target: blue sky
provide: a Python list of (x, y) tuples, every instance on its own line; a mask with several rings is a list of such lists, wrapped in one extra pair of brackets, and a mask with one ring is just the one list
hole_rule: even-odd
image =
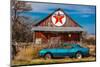
[(79, 24), (82, 26), (83, 26), (84, 29), (90, 34), (95, 34), (95, 29), (96, 17), (95, 19), (96, 15), (96, 7), (94, 6), (80, 5), (65, 4), (55, 4), (41, 3), (32, 3), (32, 10), (30, 11), (23, 12), (18, 15), (24, 16), (31, 17), (31, 18), (33, 21), (33, 23), (37, 23), (41, 20), (48, 16), (48, 14), (52, 13), (53, 12), (57, 9), (59, 8), (63, 9), (66, 14), (67, 14), (74, 20)]

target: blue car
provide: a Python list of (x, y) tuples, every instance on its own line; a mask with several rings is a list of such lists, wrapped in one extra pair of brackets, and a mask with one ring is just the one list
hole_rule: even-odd
[(43, 49), (39, 51), (39, 55), (40, 57), (44, 57), (46, 59), (50, 59), (54, 57), (66, 57), (66, 56), (70, 57), (74, 57), (79, 59), (85, 56), (88, 56), (89, 54), (89, 48), (86, 48), (81, 46), (77, 44), (68, 45), (64, 44), (67, 45), (61, 48), (51, 48)]

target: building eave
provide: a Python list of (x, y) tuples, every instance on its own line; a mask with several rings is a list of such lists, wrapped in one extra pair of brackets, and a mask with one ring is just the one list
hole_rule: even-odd
[(46, 27), (36, 26), (38, 27), (34, 27), (32, 28), (32, 32), (37, 31), (49, 31), (62, 32), (74, 32), (75, 31), (80, 32), (85, 31), (83, 28), (79, 27)]

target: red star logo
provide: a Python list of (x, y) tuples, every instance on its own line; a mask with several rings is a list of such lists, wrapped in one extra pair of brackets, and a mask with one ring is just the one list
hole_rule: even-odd
[(53, 16), (56, 20), (55, 24), (59, 22), (62, 24), (62, 20), (64, 17), (64, 15), (61, 15), (58, 11), (58, 14), (54, 15), (56, 16)]

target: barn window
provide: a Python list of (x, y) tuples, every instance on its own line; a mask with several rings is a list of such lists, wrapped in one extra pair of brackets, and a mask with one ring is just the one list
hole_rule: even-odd
[(71, 34), (68, 34), (69, 37), (71, 37)]
[(36, 38), (36, 44), (41, 44), (42, 43), (42, 39), (40, 38)]

